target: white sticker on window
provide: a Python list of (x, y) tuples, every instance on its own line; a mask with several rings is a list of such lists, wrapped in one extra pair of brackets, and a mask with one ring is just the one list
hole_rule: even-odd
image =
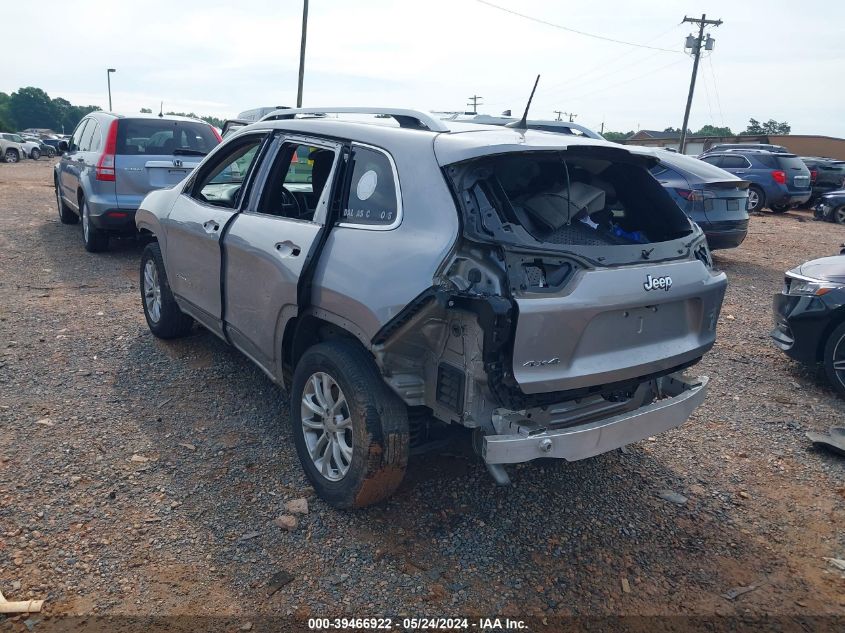
[(377, 185), (378, 179), (377, 173), (373, 170), (368, 170), (362, 175), (357, 184), (356, 189), (356, 194), (359, 200), (363, 201), (369, 199), (375, 191)]

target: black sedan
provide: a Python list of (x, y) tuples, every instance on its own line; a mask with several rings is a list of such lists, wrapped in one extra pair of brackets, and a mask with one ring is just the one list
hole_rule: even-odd
[(793, 359), (807, 363), (822, 362), (830, 382), (841, 396), (845, 398), (845, 254), (809, 261), (785, 273), (785, 282), (782, 291), (774, 297), (774, 317), (775, 327), (771, 333), (774, 343)]
[(817, 219), (824, 220), (841, 224), (845, 224), (845, 188), (840, 190), (828, 192), (820, 196), (814, 208), (814, 214)]

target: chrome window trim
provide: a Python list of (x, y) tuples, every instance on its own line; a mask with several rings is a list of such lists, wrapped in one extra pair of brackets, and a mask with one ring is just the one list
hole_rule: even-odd
[[(382, 231), (387, 231), (396, 229), (401, 224), (403, 217), (403, 211), (402, 198), (398, 172), (395, 162), (391, 154), (382, 148), (364, 143), (356, 142), (352, 142), (353, 152), (355, 147), (360, 147), (381, 153), (388, 159), (393, 175), (397, 206), (396, 216), (393, 222), (389, 225), (369, 224), (365, 224), (348, 221), (339, 221), (335, 223), (335, 227), (349, 228), (361, 230)], [(343, 192), (345, 197), (349, 192)]]

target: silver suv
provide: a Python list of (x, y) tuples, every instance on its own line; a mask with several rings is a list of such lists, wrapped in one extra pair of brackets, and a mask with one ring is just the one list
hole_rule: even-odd
[(202, 158), (220, 142), (221, 138), (216, 129), (204, 121), (182, 117), (143, 115), (124, 116), (105, 112), (93, 112), (82, 119), (75, 129), (70, 141), (59, 142), (59, 150), (64, 153), (55, 167), (54, 182), (59, 217), (63, 224), (76, 224), (82, 217), (84, 246), (90, 253), (106, 250), (110, 233), (134, 232), (134, 214), (146, 194), (153, 190), (171, 186), (183, 180)]
[[(182, 184), (147, 195), (136, 216), (137, 228), (150, 239), (140, 264), (141, 298), (149, 329), (162, 339), (186, 335), (195, 320), (246, 354), (274, 381), (289, 390), (291, 434), (306, 474), (320, 496), (337, 507), (360, 507), (388, 497), (401, 482), (412, 445), (432, 424), (458, 424), (473, 430), (476, 448), (497, 482), (508, 483), (504, 465), (548, 457), (579, 461), (682, 424), (705, 396), (707, 377), (689, 378), (682, 373), (713, 346), (726, 276), (713, 270), (704, 234), (679, 209), (647, 171), (656, 160), (604, 141), (529, 130), (447, 122), (410, 110), (326, 108), (277, 111), (229, 136)], [(370, 123), (347, 120), (363, 111), (377, 115)], [(339, 112), (347, 118), (313, 115)]]

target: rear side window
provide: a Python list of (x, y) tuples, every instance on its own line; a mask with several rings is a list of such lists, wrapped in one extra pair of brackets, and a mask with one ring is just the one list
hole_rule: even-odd
[(74, 132), (71, 139), (70, 146), (71, 151), (79, 149), (80, 141), (86, 126), (91, 120), (89, 119), (84, 119), (77, 127)]
[(780, 169), (785, 170), (794, 169), (803, 170), (808, 169), (802, 160), (796, 156), (775, 155), (774, 157), (777, 162)]
[(741, 156), (732, 156), (724, 156), (721, 161), (720, 166), (725, 169), (733, 168), (737, 169), (746, 168), (749, 166), (749, 163), (745, 157)]
[(772, 154), (761, 153), (755, 155), (755, 158), (763, 165), (767, 168), (774, 169), (780, 169), (779, 164), (776, 156)]
[(177, 154), (200, 155), (210, 152), (219, 142), (210, 125), (189, 121), (178, 121), (163, 119), (121, 119), (118, 126), (117, 141), (117, 155), (168, 155)]
[(342, 221), (351, 224), (388, 227), (398, 222), (400, 210), (398, 190), (391, 162), (386, 153), (370, 148), (355, 146), (352, 155), (352, 175), (346, 203), (342, 213)]

